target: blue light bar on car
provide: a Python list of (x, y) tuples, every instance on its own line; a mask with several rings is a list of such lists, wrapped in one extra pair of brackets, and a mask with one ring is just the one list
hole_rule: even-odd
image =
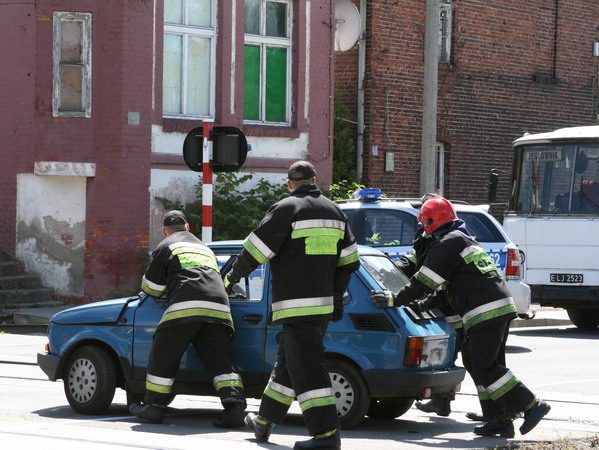
[(357, 193), (357, 198), (358, 198), (362, 201), (375, 201), (381, 198), (382, 197), (382, 193), (381, 189), (377, 188), (368, 188), (364, 189), (360, 189)]

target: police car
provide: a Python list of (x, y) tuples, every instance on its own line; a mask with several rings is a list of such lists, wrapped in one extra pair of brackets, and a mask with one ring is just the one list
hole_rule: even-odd
[[(359, 244), (381, 249), (395, 261), (410, 252), (412, 247), (414, 234), (418, 227), (417, 216), (421, 203), (421, 199), (395, 198), (385, 198), (379, 188), (357, 190), (354, 199), (336, 201), (349, 219), (350, 226)], [(472, 205), (459, 201), (452, 201), (459, 218), (463, 220), (470, 232), (489, 255), (506, 281), (515, 303), (519, 317), (530, 318), (534, 316), (534, 312), (529, 312), (531, 297), (530, 287), (522, 281), (521, 255), (519, 250), (495, 218), (488, 213), (488, 205)]]

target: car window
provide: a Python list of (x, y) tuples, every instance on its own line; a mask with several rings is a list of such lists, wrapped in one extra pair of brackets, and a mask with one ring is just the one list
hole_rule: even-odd
[(409, 282), (408, 278), (402, 273), (388, 257), (375, 255), (361, 256), (361, 264), (367, 271), (380, 285), (382, 289), (386, 289), (396, 293)]
[[(249, 276), (241, 280), (233, 289), (233, 293), (229, 296), (230, 300), (259, 301), (263, 298), (265, 273), (266, 275), (265, 265), (261, 265), (251, 272)], [(238, 255), (222, 254), (217, 254), (216, 256), (222, 276), (226, 275), (232, 264), (225, 264), (232, 258), (236, 257)]]
[(488, 217), (481, 213), (473, 212), (459, 212), (458, 215), (465, 223), (468, 230), (474, 236), (478, 242), (505, 242), (504, 238), (496, 226)]
[(350, 227), (355, 236), (356, 240), (360, 245), (364, 245), (372, 247), (391, 246), (411, 246), (416, 228), (416, 219), (413, 215), (403, 211), (388, 209), (378, 209), (362, 208), (355, 210), (344, 210), (349, 219)]

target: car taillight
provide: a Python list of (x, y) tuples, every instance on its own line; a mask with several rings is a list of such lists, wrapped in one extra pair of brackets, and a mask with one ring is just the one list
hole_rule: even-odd
[(409, 337), (407, 343), (406, 353), (404, 359), (404, 365), (410, 367), (419, 366), (421, 362), (424, 341), (424, 337)]
[(521, 269), (520, 256), (518, 249), (508, 249), (506, 266), (505, 271), (506, 279), (511, 280), (520, 280), (522, 277)]

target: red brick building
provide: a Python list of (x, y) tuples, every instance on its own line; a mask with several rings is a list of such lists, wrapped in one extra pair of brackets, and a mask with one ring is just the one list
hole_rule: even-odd
[[(441, 192), (450, 197), (475, 202), (486, 202), (489, 171), (493, 168), (510, 171), (512, 159), (511, 142), (526, 132), (542, 132), (565, 126), (587, 125), (597, 123), (597, 102), (599, 79), (599, 56), (594, 55), (594, 43), (599, 41), (599, 3), (580, 0), (516, 0), (491, 2), (476, 0), (438, 0), (440, 11), (437, 120), (436, 139), (440, 148), (444, 151)], [(390, 196), (419, 196), (423, 107), (426, 13), (426, 0), (409, 0), (398, 2), (355, 2), (357, 6), (367, 4), (365, 40), (364, 103), (364, 134), (362, 183), (372, 187), (380, 187)], [(358, 116), (358, 45), (350, 51), (336, 56), (336, 90), (352, 113), (350, 119), (356, 121)], [(507, 175), (502, 175), (499, 202), (507, 199)], [(393, 152), (393, 170), (387, 171), (385, 164), (386, 152)]]
[(80, 302), (103, 297), (124, 288), (138, 287), (145, 255), (160, 240), (160, 218), (164, 210), (153, 198), (158, 195), (183, 203), (194, 200), (198, 174), (188, 170), (182, 160), (182, 145), (187, 132), (207, 120), (216, 124), (242, 128), (253, 148), (246, 166), (258, 176), (282, 181), (290, 162), (299, 159), (313, 160), (323, 181), (330, 181), (332, 162), (332, 117), (334, 5), (328, 0), (205, 0), (193, 2), (178, 0), (37, 0), (0, 0), (0, 99), (0, 148), (2, 159), (0, 166), (0, 249), (24, 261), (28, 270), (39, 274), (46, 286), (53, 287), (61, 298)]

